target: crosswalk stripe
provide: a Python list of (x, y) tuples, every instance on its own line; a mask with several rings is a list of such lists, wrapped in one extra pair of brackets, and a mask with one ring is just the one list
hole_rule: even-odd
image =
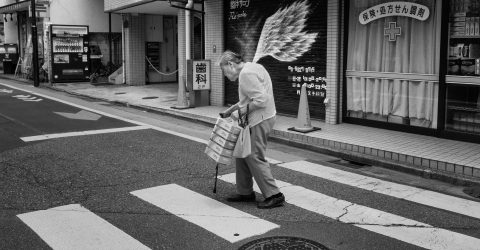
[[(447, 250), (460, 249), (464, 250), (471, 249), (477, 249), (480, 244), (480, 240), (476, 238), (439, 228), (420, 222), (378, 210), (328, 196), (315, 191), (310, 190), (300, 186), (296, 186), (282, 181), (276, 180), (277, 184), (286, 197), (286, 202), (291, 204), (341, 222), (345, 223), (412, 244), (418, 246), (429, 249), (443, 249)], [(222, 180), (229, 183), (235, 184), (235, 174), (228, 174), (218, 177)], [(255, 183), (254, 188), (255, 192), (261, 192)]]
[(305, 161), (297, 161), (278, 165), (284, 168), (329, 180), (362, 189), (394, 197), (445, 210), (480, 219), (480, 203), (473, 201), (443, 194), (436, 192), (414, 187), (390, 182), (337, 169)]
[(284, 162), (271, 158), (267, 157), (265, 157), (267, 161), (271, 164), (275, 164), (273, 165), (282, 163)]
[(36, 141), (52, 139), (57, 138), (72, 137), (77, 136), (81, 136), (97, 134), (113, 133), (140, 130), (149, 129), (152, 127), (148, 126), (131, 126), (133, 127), (114, 128), (110, 129), (94, 130), (83, 131), (71, 132), (63, 133), (47, 134), (35, 136), (23, 137), (19, 138), (25, 142), (29, 142)]
[(137, 249), (141, 250), (146, 249), (150, 249), (138, 241), (100, 217), (78, 204), (72, 204), (64, 206), (17, 215), (20, 219), (34, 231), (53, 249), (76, 249), (80, 250), (91, 249)]
[(261, 235), (280, 226), (226, 205), (220, 202), (190, 190), (176, 184), (169, 184), (167, 185), (159, 186), (131, 192), (134, 195), (154, 205), (187, 221), (197, 225), (219, 236), (232, 243), (257, 235)]

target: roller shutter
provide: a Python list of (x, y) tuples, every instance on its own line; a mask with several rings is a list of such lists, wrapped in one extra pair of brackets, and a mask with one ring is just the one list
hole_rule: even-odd
[[(327, 1), (317, 0), (300, 0), (296, 1), (288, 0), (281, 1), (275, 0), (227, 0), (225, 4), (224, 19), (226, 23), (225, 28), (226, 48), (241, 53), (246, 61), (250, 61), (254, 58), (262, 31), (269, 28), (264, 26), (267, 19), (271, 16), (275, 17), (269, 33), (272, 37), (279, 36), (278, 30), (289, 31), (284, 33), (296, 39), (296, 46), (291, 46), (292, 43), (281, 46), (280, 50), (290, 47), (288, 51), (309, 44), (309, 49), (292, 61), (288, 62), (280, 58), (276, 59), (270, 55), (263, 57), (257, 61), (265, 67), (271, 75), (277, 110), (279, 113), (297, 116), (301, 85), (307, 82), (307, 88), (310, 111), (311, 116), (318, 119), (325, 119), (325, 107), (323, 103), (325, 92), (327, 33)], [(225, 77), (225, 102), (232, 105), (238, 101), (238, 82), (231, 82)], [(310, 44), (307, 38), (312, 36), (317, 34)], [(280, 44), (273, 38), (270, 42)], [(309, 11), (301, 11), (303, 7)], [(294, 29), (288, 27), (296, 27), (296, 33)], [(299, 37), (294, 35), (300, 33)], [(280, 15), (286, 13), (290, 15)]]

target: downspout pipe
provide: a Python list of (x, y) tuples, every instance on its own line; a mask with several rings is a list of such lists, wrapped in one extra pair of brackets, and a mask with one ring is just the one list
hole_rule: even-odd
[[(190, 10), (193, 6), (193, 0), (188, 0), (188, 2), (185, 7), (186, 8), (185, 13), (185, 49), (186, 55), (185, 59), (184, 76), (186, 87), (189, 93), (189, 107), (194, 107), (195, 99), (195, 95), (193, 89), (193, 86), (189, 86), (191, 85), (187, 80), (187, 72), (188, 62), (191, 58), (191, 12)], [(192, 89), (189, 89), (189, 87), (192, 88)]]
[(194, 102), (192, 99), (194, 95), (190, 92), (190, 104), (186, 94), (187, 84), (186, 78), (187, 72), (186, 66), (187, 68), (187, 61), (190, 60), (191, 54), (191, 47), (190, 43), (191, 37), (191, 23), (190, 18), (191, 18), (189, 9), (193, 7), (193, 0), (188, 0), (188, 1), (185, 7), (185, 49), (186, 55), (185, 55), (184, 72), (182, 72), (182, 75), (179, 75), (180, 79), (179, 80), (179, 88), (177, 98), (177, 105), (171, 107), (177, 109), (182, 109), (191, 108)]

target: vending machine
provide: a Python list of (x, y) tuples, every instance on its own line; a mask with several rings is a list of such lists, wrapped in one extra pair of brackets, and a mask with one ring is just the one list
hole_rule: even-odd
[(13, 44), (9, 43), (7, 44), (2, 45), (4, 46), (0, 46), (0, 53), (1, 59), (3, 63), (4, 74), (15, 74), (15, 70), (18, 60), (19, 57), (18, 48), (17, 44)]
[(89, 38), (88, 37), (89, 31), (88, 26), (64, 25), (50, 25), (51, 43), (52, 82), (64, 82), (89, 81), (90, 71)]

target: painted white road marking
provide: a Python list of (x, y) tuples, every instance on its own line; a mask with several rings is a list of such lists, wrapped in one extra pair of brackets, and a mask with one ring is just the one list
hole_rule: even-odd
[(54, 113), (67, 118), (70, 119), (84, 120), (88, 120), (95, 121), (101, 118), (101, 115), (83, 110), (78, 111), (80, 112), (75, 113), (57, 112), (52, 112)]
[(57, 138), (80, 136), (98, 134), (112, 133), (130, 131), (149, 129), (152, 128), (149, 126), (135, 126), (131, 127), (115, 128), (110, 129), (94, 130), (83, 131), (73, 132), (62, 133), (48, 134), (35, 136), (23, 137), (19, 138), (25, 142), (29, 142), (36, 141), (52, 139)]
[(23, 99), (23, 101), (30, 102), (39, 102), (43, 100), (44, 99)]
[(16, 95), (12, 97), (14, 97), (20, 99), (24, 98), (28, 98), (31, 96), (29, 95)]
[(480, 219), (480, 202), (477, 202), (423, 189), (395, 183), (336, 169), (305, 161), (297, 161), (278, 165), (281, 167), (314, 176), (362, 189), (394, 197), (445, 210)]
[[(69, 105), (75, 107), (102, 115), (108, 117), (139, 125), (142, 126), (148, 126), (152, 129), (165, 133), (166, 133), (197, 142), (204, 144), (208, 144), (208, 140), (206, 140), (199, 138), (187, 135), (177, 132), (151, 125), (133, 120), (114, 115), (104, 112), (93, 109), (80, 105), (59, 99), (54, 97), (50, 97), (50, 96), (37, 93), (27, 90), (9, 85), (8, 84), (0, 83), (0, 84), (11, 88), (30, 93), (55, 101)], [(266, 159), (272, 164), (277, 164), (282, 162), (269, 158)]]
[(267, 157), (265, 157), (266, 159), (270, 164), (275, 164), (273, 165), (282, 163), (284, 162), (280, 161)]
[(191, 136), (187, 135), (177, 132), (165, 129), (155, 126), (133, 120), (110, 114), (109, 113), (97, 110), (80, 105), (66, 101), (53, 97), (46, 95), (38, 93), (28, 90), (9, 85), (9, 84), (0, 83), (1, 85), (18, 90), (30, 93), (55, 101), (85, 110), (93, 112), (108, 117), (120, 120), (134, 124), (142, 126), (147, 126), (152, 129), (162, 132), (174, 135), (179, 137), (198, 142), (203, 144), (207, 144), (209, 140), (206, 140)]
[[(296, 186), (282, 181), (276, 180), (277, 184), (286, 197), (286, 202), (291, 204), (341, 222), (345, 223), (412, 244), (421, 247), (429, 249), (443, 249), (447, 250), (460, 249), (464, 250), (471, 249), (477, 249), (480, 244), (480, 239), (439, 228), (420, 222), (392, 214), (325, 195), (315, 191), (310, 190), (300, 186)], [(218, 178), (229, 183), (235, 184), (235, 174), (227, 174)], [(255, 192), (261, 192), (255, 183), (254, 188)]]
[(34, 96), (26, 95), (16, 95), (12, 97), (19, 99), (20, 100), (27, 101), (31, 101), (38, 102), (44, 100), (39, 98), (38, 98)]
[(89, 249), (123, 249), (127, 250), (136, 249), (150, 249), (138, 241), (100, 217), (78, 204), (72, 204), (64, 206), (17, 215), (20, 219), (34, 231), (53, 249), (76, 249), (80, 250)]
[(219, 236), (232, 243), (257, 235), (263, 234), (281, 226), (264, 220), (224, 204), (220, 202), (185, 188), (176, 184), (170, 184), (131, 192), (134, 195), (154, 205), (187, 221), (197, 225)]

